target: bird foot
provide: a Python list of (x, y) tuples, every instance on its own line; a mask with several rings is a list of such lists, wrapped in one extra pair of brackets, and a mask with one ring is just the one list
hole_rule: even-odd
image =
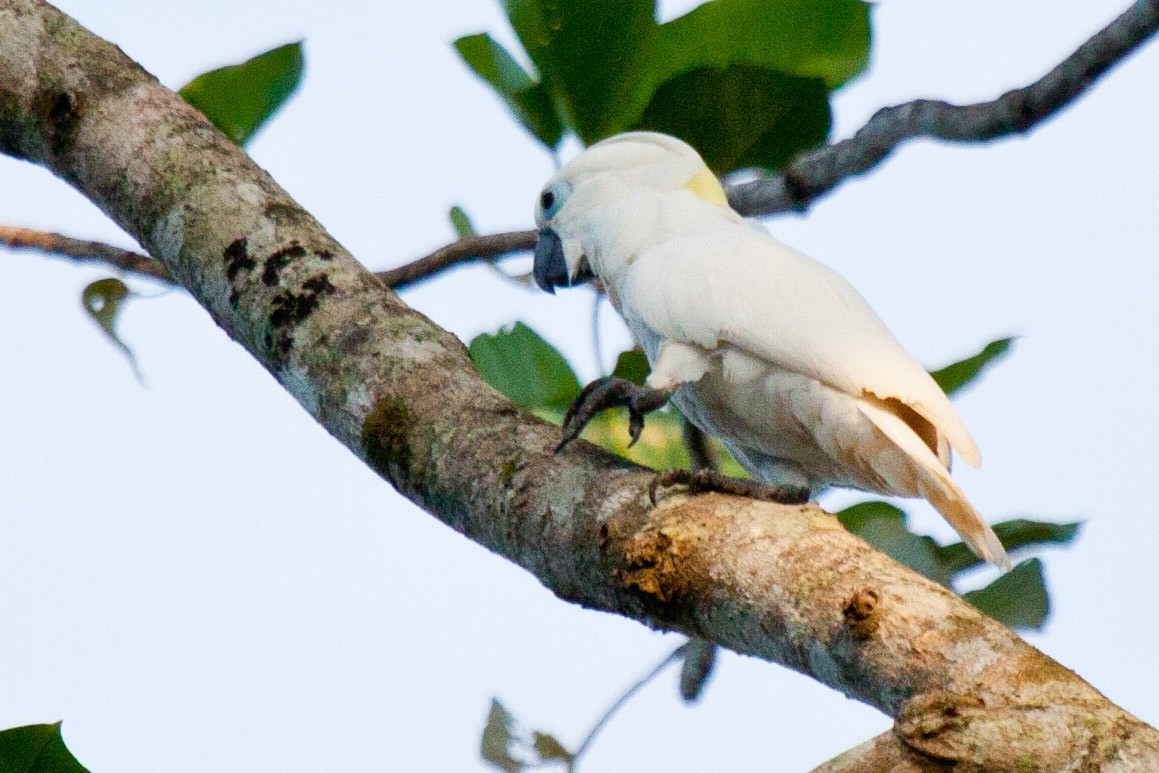
[(629, 447), (638, 440), (644, 426), (644, 415), (665, 406), (670, 396), (670, 392), (642, 387), (620, 378), (605, 377), (588, 384), (577, 397), (566, 414), (563, 426), (563, 438), (554, 451), (558, 453), (579, 436), (588, 423), (601, 411), (613, 407), (627, 407), (630, 415), (629, 432), (631, 439)]
[(649, 498), (654, 506), (657, 501), (657, 489), (680, 485), (685, 486), (689, 494), (696, 494), (714, 492), (740, 496), (783, 504), (802, 504), (808, 501), (810, 493), (807, 489), (795, 487), (781, 487), (746, 479), (732, 478), (710, 469), (703, 469), (693, 472), (684, 469), (672, 468), (657, 474), (649, 486)]

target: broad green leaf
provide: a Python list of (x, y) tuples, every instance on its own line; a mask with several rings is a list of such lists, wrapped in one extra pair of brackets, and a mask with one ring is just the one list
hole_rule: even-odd
[[(1042, 545), (1064, 545), (1074, 541), (1081, 527), (1081, 522), (1061, 523), (1042, 522), (1024, 519), (1017, 519), (994, 524), (993, 528), (999, 539), (1009, 552), (1027, 547)], [(983, 564), (963, 542), (957, 542), (939, 547), (937, 551), (939, 559), (951, 572), (956, 573)]]
[(533, 732), (533, 746), (541, 761), (548, 760), (559, 760), (569, 764), (575, 759), (575, 755), (568, 750), (552, 735), (539, 732)]
[(1043, 565), (1040, 559), (1034, 558), (1019, 564), (1011, 571), (1001, 576), (985, 588), (963, 594), (963, 598), (991, 617), (1012, 628), (1040, 629), (1045, 622), (1051, 610), (1043, 573)]
[(464, 209), (458, 205), (454, 205), (449, 212), (449, 218), (458, 239), (476, 236), (477, 232), (470, 218)]
[(82, 292), (82, 303), (86, 311), (112, 342), (127, 358), (138, 380), (142, 379), (133, 351), (120, 339), (116, 329), (116, 322), (125, 300), (132, 294), (122, 280), (110, 277), (90, 283)]
[(870, 41), (869, 4), (853, 0), (713, 0), (662, 26), (660, 38), (662, 81), (697, 67), (722, 68), (738, 64), (752, 65), (799, 77), (820, 79), (830, 88), (837, 87), (861, 72), (867, 64)]
[(699, 68), (676, 76), (659, 87), (640, 118), (638, 128), (663, 132), (679, 137), (698, 149), (709, 167), (719, 174), (736, 169), (752, 167), (779, 168), (799, 152), (823, 143), (828, 136), (831, 120), (828, 89), (821, 80), (796, 77), (758, 66), (736, 64), (721, 68)]
[(653, 88), (652, 70), (659, 35), (653, 0), (503, 0), (504, 8), (517, 36), (535, 65), (563, 121), (586, 145), (629, 128), (647, 102)]
[(493, 699), (487, 721), (481, 738), (480, 753), (482, 759), (495, 767), (508, 773), (518, 773), (524, 768), (523, 764), (512, 756), (512, 751), (517, 742), (514, 719), (498, 700)]
[(505, 48), (485, 32), (460, 38), (454, 44), (456, 50), (467, 65), (475, 74), (491, 86), (523, 126), (546, 146), (553, 149), (562, 139), (563, 129), (547, 87), (527, 73)]
[(180, 96), (200, 111), (221, 131), (238, 145), (245, 145), (297, 89), (303, 73), (304, 61), (302, 41), (278, 47), (239, 64), (224, 67), (199, 75), (179, 91)]
[(76, 760), (65, 745), (60, 731), (61, 723), (32, 725), (0, 731), (0, 770), (4, 773), (88, 773), (87, 769)]
[(885, 502), (871, 501), (854, 505), (835, 514), (845, 527), (897, 561), (932, 580), (947, 587), (951, 585), (952, 576), (939, 559), (937, 543), (931, 537), (916, 535), (908, 530), (906, 513), (898, 508)]
[(1015, 338), (1004, 338), (989, 343), (977, 354), (934, 371), (930, 374), (947, 395), (952, 395), (971, 384), (989, 367), (1007, 355)]
[(644, 354), (637, 349), (629, 349), (619, 355), (611, 376), (624, 379), (639, 386), (643, 385), (650, 371), (650, 366)]
[(494, 334), (483, 334), (472, 340), (468, 348), (471, 358), (485, 380), (518, 406), (527, 410), (544, 409), (562, 411), (567, 409), (580, 391), (580, 385), (574, 371), (559, 352), (521, 321), (503, 329)]
[(503, 0), (504, 10), (537, 73), (528, 73), (506, 50), (485, 33), (461, 38), (455, 45), (465, 62), (502, 97), (521, 122), (552, 149), (565, 129), (571, 131), (586, 145), (627, 129), (651, 129), (677, 135), (697, 147), (717, 173), (748, 167), (780, 167), (793, 155), (826, 140), (830, 123), (829, 92), (862, 71), (867, 64), (870, 40), (869, 5), (859, 0), (713, 0), (670, 22), (657, 24), (655, 0)]

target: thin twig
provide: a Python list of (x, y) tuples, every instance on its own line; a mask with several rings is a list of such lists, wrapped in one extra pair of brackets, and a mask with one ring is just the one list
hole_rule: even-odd
[(860, 175), (877, 166), (905, 141), (922, 136), (953, 142), (985, 142), (1018, 133), (1025, 133), (1069, 105), (1101, 77), (1159, 30), (1159, 0), (1139, 0), (1035, 83), (1008, 92), (993, 101), (959, 106), (942, 101), (918, 100), (880, 110), (852, 138), (798, 155), (783, 173), (730, 187), (729, 198), (734, 208), (746, 216), (768, 215), (786, 211), (800, 211), (850, 177)]
[(534, 247), (536, 235), (534, 231), (520, 231), (482, 236), (465, 237), (442, 248), (424, 257), (394, 269), (376, 274), (386, 285), (396, 290), (402, 289), (427, 279), (444, 270), (460, 263), (481, 259), (490, 259), (517, 252), (529, 250)]
[[(102, 263), (119, 270), (143, 275), (168, 282), (174, 281), (159, 263), (146, 255), (100, 242), (76, 239), (59, 234), (18, 227), (0, 225), (0, 245), (18, 249), (32, 249), (83, 263)], [(397, 290), (415, 285), (454, 265), (481, 259), (488, 260), (531, 249), (535, 242), (535, 231), (522, 231), (464, 238), (443, 247), (417, 260), (394, 269), (378, 272), (374, 274), (388, 286)]]
[(158, 262), (145, 255), (99, 242), (76, 239), (55, 233), (17, 227), (0, 225), (0, 244), (16, 249), (31, 249), (70, 259), (77, 262), (93, 262), (102, 263), (120, 270), (144, 275), (167, 282), (173, 282), (168, 273)]
[(682, 658), (688, 643), (679, 646), (632, 686), (616, 700), (594, 725), (576, 750), (568, 767), (568, 773), (574, 773), (578, 761), (591, 745), (598, 734), (618, 711), (638, 692), (653, 680), (666, 668), (674, 662)]

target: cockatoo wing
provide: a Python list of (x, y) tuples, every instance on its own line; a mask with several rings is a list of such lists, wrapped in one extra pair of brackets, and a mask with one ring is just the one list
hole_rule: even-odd
[(938, 385), (902, 347), (867, 303), (845, 279), (824, 265), (742, 223), (719, 221), (682, 231), (677, 237), (643, 249), (616, 285), (625, 317), (636, 317), (665, 340), (697, 346), (709, 352), (728, 344), (785, 369), (805, 374), (837, 390), (862, 398), (907, 423), (947, 468), (950, 444), (971, 467), (980, 464), (980, 455), (974, 440)]

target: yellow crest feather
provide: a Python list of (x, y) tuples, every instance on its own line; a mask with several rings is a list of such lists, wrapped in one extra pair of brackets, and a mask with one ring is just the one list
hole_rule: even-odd
[(729, 207), (727, 198), (719, 181), (709, 168), (705, 167), (683, 187), (701, 200), (724, 207)]

